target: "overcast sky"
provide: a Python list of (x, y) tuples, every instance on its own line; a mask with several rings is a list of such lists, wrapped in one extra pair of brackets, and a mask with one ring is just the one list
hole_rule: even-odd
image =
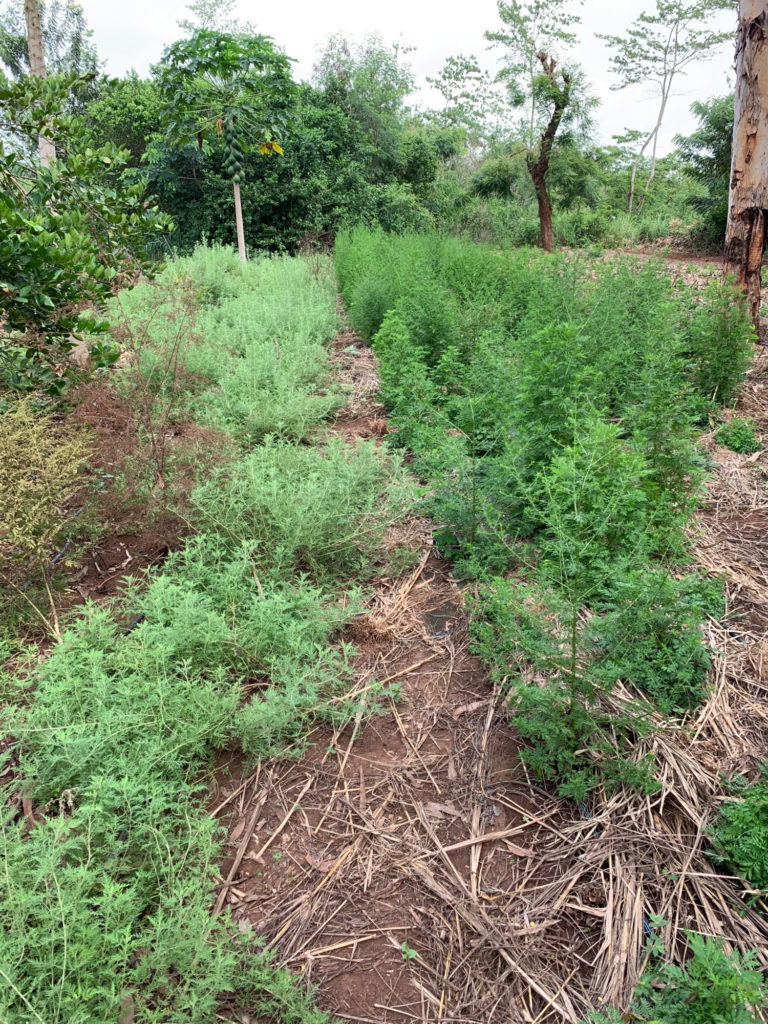
[[(341, 32), (360, 40), (369, 32), (378, 32), (387, 43), (397, 40), (416, 49), (408, 57), (418, 83), (439, 70), (448, 55), (474, 53), (489, 70), (495, 70), (496, 61), (482, 35), (499, 24), (495, 0), (477, 0), (451, 5), (449, 0), (383, 0), (378, 4), (349, 0), (279, 0), (268, 4), (239, 0), (237, 15), (255, 24), (258, 31), (271, 37), (296, 61), (294, 78), (309, 78), (317, 52), (331, 34)], [(81, 0), (96, 45), (110, 75), (118, 76), (133, 68), (143, 75), (161, 55), (164, 47), (180, 36), (177, 21), (187, 15), (185, 0)], [(626, 127), (648, 129), (654, 124), (658, 92), (640, 86), (620, 92), (611, 92), (612, 77), (608, 70), (608, 50), (594, 35), (596, 31), (619, 35), (642, 10), (652, 7), (652, 0), (584, 0), (578, 56), (601, 103), (596, 115), (598, 139), (605, 142)], [(669, 151), (675, 133), (689, 134), (696, 126), (689, 109), (691, 102), (726, 93), (732, 80), (733, 47), (729, 42), (709, 60), (692, 68), (687, 76), (679, 79), (665, 121), (661, 151)], [(726, 30), (735, 25), (735, 15), (721, 14), (713, 24)], [(432, 93), (425, 91), (418, 96), (423, 105), (433, 102)]]

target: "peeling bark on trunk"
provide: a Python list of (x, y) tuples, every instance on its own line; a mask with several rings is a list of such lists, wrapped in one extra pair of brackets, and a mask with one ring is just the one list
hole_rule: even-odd
[(525, 159), (532, 180), (537, 198), (542, 246), (546, 252), (550, 252), (554, 245), (554, 237), (551, 205), (548, 195), (546, 179), (553, 144), (564, 113), (570, 103), (571, 76), (564, 72), (562, 76), (563, 82), (562, 88), (558, 87), (555, 75), (556, 60), (547, 57), (546, 53), (540, 52), (536, 55), (553, 87), (554, 99), (554, 109), (548, 125), (542, 136), (538, 158), (534, 160), (530, 155)]
[(741, 0), (736, 45), (736, 81), (730, 200), (724, 259), (724, 274), (733, 274), (746, 295), (756, 327), (759, 319), (762, 262), (766, 228), (766, 212), (768, 208), (768, 0)]
[(242, 212), (239, 182), (233, 180), (233, 184), (238, 250), (241, 260), (244, 264), (247, 260)]
[[(47, 77), (44, 59), (42, 29), (40, 10), (38, 0), (24, 0), (24, 4), (30, 69), (31, 74), (43, 79)], [(40, 134), (38, 141), (38, 151), (42, 165), (47, 167), (55, 156), (55, 148), (51, 140)]]

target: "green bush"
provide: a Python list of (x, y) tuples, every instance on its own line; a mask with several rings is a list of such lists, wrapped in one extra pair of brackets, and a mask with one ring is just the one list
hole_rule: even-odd
[[(269, 999), (271, 971), (244, 941), (234, 939), (224, 921), (211, 921), (207, 905), (219, 852), (220, 829), (204, 814), (205, 790), (198, 771), (218, 748), (240, 736), (246, 748), (261, 753), (281, 749), (306, 735), (309, 708), (321, 710), (323, 688), (344, 685), (343, 666), (318, 654), (317, 643), (340, 619), (311, 594), (269, 593), (262, 605), (253, 576), (242, 566), (238, 584), (238, 609), (251, 608), (251, 622), (231, 623), (232, 567), (228, 587), (217, 577), (218, 594), (193, 586), (181, 576), (193, 557), (180, 558), (170, 580), (159, 575), (137, 605), (147, 620), (125, 636), (108, 609), (92, 609), (67, 632), (47, 660), (18, 694), (22, 707), (11, 724), (21, 752), (19, 772), (27, 792), (38, 806), (49, 806), (47, 818), (30, 833), (6, 813), (2, 827), (5, 861), (3, 903), (13, 910), (0, 942), (7, 978), (0, 1001), (5, 1020), (26, 1021), (29, 1004), (48, 1019), (92, 1021), (117, 1020), (125, 998), (133, 1002), (137, 1020), (209, 1020), (223, 992), (236, 990), (246, 1003), (254, 987)], [(241, 708), (240, 677), (255, 672), (251, 659), (260, 655), (259, 674), (276, 665), (274, 687), (257, 706), (265, 711), (258, 717), (250, 704)], [(303, 701), (291, 695), (301, 688), (304, 679)], [(207, 566), (211, 580), (221, 566)], [(302, 617), (314, 613), (314, 629)]]
[[(127, 284), (135, 272), (151, 274), (156, 268), (150, 255), (153, 238), (171, 226), (167, 217), (159, 215), (142, 184), (128, 184), (121, 172), (128, 154), (111, 143), (94, 147), (83, 118), (73, 115), (73, 90), (83, 81), (75, 74), (24, 75), (12, 82), (3, 74), (0, 80), (0, 120), (4, 126), (0, 150), (0, 266), (2, 270), (2, 318), (0, 340), (0, 384), (13, 391), (42, 391), (60, 395), (75, 372), (66, 355), (85, 334), (104, 334), (108, 327), (100, 313), (113, 291), (119, 268), (130, 268), (124, 279)], [(55, 159), (45, 166), (37, 157), (38, 139), (43, 135), (55, 148)], [(109, 348), (99, 349), (103, 364), (115, 358)]]
[[(0, 819), (4, 926), (0, 933), (0, 1018), (14, 1024), (40, 1019), (87, 1024), (133, 1020), (138, 1024), (208, 1024), (224, 1003), (236, 1012), (294, 1024), (327, 1024), (329, 1019), (285, 971), (277, 970), (258, 939), (209, 914), (225, 831), (207, 815), (207, 778), (222, 747), (251, 757), (298, 755), (318, 719), (342, 725), (359, 711), (375, 709), (375, 699), (353, 706), (342, 697), (354, 678), (349, 649), (339, 632), (361, 605), (359, 583), (375, 574), (383, 532), (409, 507), (413, 492), (396, 462), (370, 444), (346, 447), (339, 440), (311, 448), (273, 434), (303, 435), (319, 417), (291, 405), (292, 387), (306, 398), (316, 397), (327, 366), (325, 345), (336, 329), (335, 294), (321, 260), (259, 261), (244, 268), (224, 250), (202, 250), (189, 261), (173, 261), (161, 277), (150, 312), (144, 285), (122, 302), (126, 328), (147, 338), (140, 377), (152, 395), (208, 411), (209, 418), (247, 446), (264, 442), (231, 461), (192, 494), (190, 520), (200, 529), (156, 571), (106, 606), (85, 606), (43, 661), (31, 650), (28, 671), (3, 681), (7, 704), (5, 728), (14, 735), (19, 762), (2, 793), (8, 800)], [(191, 328), (208, 336), (182, 349), (186, 374), (154, 375), (154, 366), (178, 366), (172, 294), (180, 285), (195, 295), (189, 308)], [(32, 800), (40, 818), (32, 829), (17, 805), (19, 791)], [(27, 431), (45, 455), (49, 424), (43, 419)], [(77, 449), (51, 479), (67, 488)], [(136, 361), (118, 371), (126, 388), (140, 376)], [(249, 408), (262, 400), (258, 430), (248, 422)], [(35, 469), (30, 493), (37, 502), (42, 478)], [(14, 452), (22, 441), (11, 431), (9, 443)], [(338, 601), (339, 581), (345, 585), (346, 601)]]
[(641, 1018), (659, 1021), (663, 1024), (709, 1024), (716, 1021), (725, 1024), (750, 1024), (758, 1019), (755, 1011), (768, 1001), (768, 993), (754, 953), (740, 955), (736, 952), (729, 955), (723, 950), (723, 939), (709, 938), (690, 932), (688, 936), (691, 959), (682, 967), (666, 962), (658, 963), (641, 978), (635, 990), (635, 1005)]
[(233, 468), (217, 473), (191, 495), (192, 519), (202, 531), (218, 533), (235, 545), (248, 547), (256, 570), (284, 577), (307, 570), (322, 577), (362, 570), (365, 574), (389, 524), (403, 512), (413, 493), (402, 476), (393, 475), (393, 463), (380, 454), (374, 442), (361, 442), (351, 447), (339, 438), (331, 439), (324, 448), (295, 446), (269, 437), (262, 444)]
[[(145, 381), (162, 380), (187, 406), (198, 422), (218, 428), (246, 446), (259, 442), (267, 433), (300, 440), (342, 404), (339, 389), (327, 381), (329, 366), (327, 347), (339, 328), (334, 282), (327, 262), (320, 257), (303, 259), (261, 258), (244, 265), (225, 248), (200, 246), (191, 257), (170, 263), (159, 282), (159, 292), (144, 284), (118, 300), (124, 336), (147, 339), (136, 359), (123, 370), (124, 390), (131, 392), (138, 370)], [(171, 300), (160, 306), (156, 293), (170, 298), (180, 293), (193, 297), (196, 307), (188, 325), (191, 337), (178, 347), (179, 314)], [(164, 368), (174, 358), (177, 371), (169, 375)]]
[(393, 182), (377, 190), (376, 219), (385, 231), (395, 232), (427, 230), (434, 229), (435, 221), (429, 210), (420, 202), (419, 198), (408, 184)]
[(527, 584), (497, 578), (481, 588), (472, 623), (473, 649), (492, 669), (494, 675), (509, 694), (513, 712), (512, 721), (520, 736), (529, 742), (520, 755), (540, 779), (557, 782), (560, 794), (583, 802), (591, 789), (603, 783), (610, 789), (624, 783), (649, 793), (656, 790), (650, 760), (636, 764), (629, 756), (629, 738), (649, 731), (642, 708), (619, 716), (607, 711), (600, 701), (604, 682), (594, 668), (598, 643), (592, 624), (581, 619), (581, 607), (543, 578)]
[(757, 424), (750, 418), (736, 417), (719, 427), (716, 436), (717, 443), (722, 445), (739, 454), (750, 454), (761, 450), (762, 446), (760, 439), (757, 433)]
[[(768, 1001), (768, 991), (755, 952), (726, 954), (721, 938), (708, 938), (689, 931), (688, 935), (691, 957), (682, 967), (663, 961), (656, 961), (641, 978), (636, 987), (632, 1007), (632, 1017), (647, 1024), (755, 1024), (762, 1019), (758, 1012)], [(604, 1014), (595, 1012), (589, 1015), (586, 1024), (620, 1024), (625, 1018), (613, 1009)]]
[(736, 777), (730, 784), (737, 798), (723, 803), (710, 831), (712, 847), (710, 855), (715, 862), (743, 878), (754, 889), (768, 890), (768, 763), (761, 768), (761, 779), (751, 784), (744, 777)]
[(655, 549), (653, 515), (643, 486), (648, 470), (641, 455), (626, 448), (618, 425), (607, 423), (594, 412), (576, 425), (573, 442), (552, 460), (548, 470), (537, 479), (536, 515), (543, 527), (539, 540), (543, 568), (551, 578), (579, 604), (594, 604), (605, 600), (618, 578), (634, 567), (645, 564)]
[[(611, 720), (606, 699), (618, 678), (639, 687), (662, 710), (678, 714), (704, 697), (709, 657), (699, 628), (712, 603), (709, 584), (679, 571), (689, 556), (688, 526), (700, 494), (706, 457), (694, 440), (713, 397), (726, 400), (740, 384), (751, 349), (751, 326), (729, 287), (714, 282), (702, 291), (674, 282), (662, 261), (612, 257), (597, 261), (574, 253), (547, 256), (532, 250), (509, 252), (437, 235), (391, 235), (359, 229), (337, 237), (336, 271), (354, 325), (374, 339), (385, 401), (395, 428), (393, 443), (411, 448), (418, 473), (431, 484), (425, 507), (436, 521), (435, 542), (461, 575), (488, 581), (491, 597), (476, 609), (476, 647), (505, 677), (519, 656), (533, 658), (547, 636), (549, 666), (536, 686), (513, 683), (516, 724), (532, 743), (525, 755), (543, 777), (555, 779), (570, 793), (584, 792), (604, 773), (646, 788), (649, 767), (605, 754), (613, 732), (624, 745), (643, 722)], [(498, 579), (513, 572), (526, 577), (536, 590), (537, 614), (514, 600)], [(560, 665), (555, 654), (568, 639), (580, 669)], [(574, 226), (584, 214), (575, 204), (570, 215)]]
[(703, 400), (726, 404), (731, 401), (741, 384), (754, 350), (754, 331), (744, 299), (728, 282), (712, 281), (704, 290), (699, 299), (692, 297), (682, 323), (684, 352), (689, 361), (689, 372), (693, 385)]
[(605, 614), (596, 628), (600, 635), (599, 674), (609, 687), (617, 678), (633, 684), (646, 693), (658, 708), (667, 713), (679, 713), (698, 706), (705, 697), (707, 676), (711, 661), (710, 651), (702, 643), (701, 622), (707, 614), (721, 617), (724, 611), (721, 589), (715, 582), (691, 575), (678, 579), (666, 570), (655, 566), (650, 566), (617, 580), (612, 592), (613, 607)]

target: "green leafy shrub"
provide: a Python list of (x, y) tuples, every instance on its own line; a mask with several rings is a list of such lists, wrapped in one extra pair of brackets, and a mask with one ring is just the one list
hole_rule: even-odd
[(240, 293), (204, 313), (200, 326), (210, 339), (199, 356), (207, 360), (226, 348), (239, 358), (223, 361), (218, 372), (214, 371), (217, 388), (193, 404), (197, 418), (232, 434), (243, 444), (255, 444), (269, 433), (301, 440), (342, 403), (340, 389), (328, 383), (328, 344), (339, 329), (334, 282), (324, 261), (272, 259), (250, 261)]
[(712, 843), (711, 858), (728, 870), (741, 876), (752, 888), (768, 890), (768, 764), (762, 766), (760, 780), (750, 784), (744, 777), (735, 777), (730, 784), (737, 798), (723, 803), (710, 831), (710, 838)]
[(744, 298), (728, 282), (712, 281), (704, 290), (699, 301), (693, 296), (682, 325), (684, 351), (690, 362), (690, 373), (693, 384), (702, 399), (726, 404), (731, 401), (741, 384), (754, 349), (754, 332)]
[(654, 522), (643, 485), (648, 471), (642, 456), (626, 447), (622, 441), (620, 426), (606, 422), (596, 413), (588, 413), (575, 426), (573, 444), (566, 447), (552, 461), (547, 471), (535, 483), (539, 494), (536, 511), (543, 528), (539, 540), (544, 570), (580, 604), (599, 602), (605, 598), (616, 578), (633, 566), (645, 564), (655, 547)]
[(649, 729), (642, 708), (617, 715), (600, 702), (604, 682), (594, 668), (596, 639), (592, 625), (580, 617), (580, 606), (545, 581), (537, 580), (527, 584), (497, 578), (482, 588), (472, 624), (473, 648), (488, 664), (510, 694), (514, 725), (520, 736), (529, 741), (521, 756), (540, 779), (558, 782), (560, 794), (582, 802), (601, 781), (610, 789), (623, 783), (647, 792), (655, 791), (650, 762), (634, 763), (628, 755), (628, 739)]
[[(71, 365), (60, 372), (61, 359), (74, 347), (74, 338), (106, 331), (108, 325), (99, 314), (111, 292), (120, 265), (148, 273), (154, 268), (148, 253), (152, 237), (169, 226), (168, 218), (159, 215), (139, 184), (128, 185), (119, 175), (128, 153), (111, 144), (94, 148), (83, 120), (71, 113), (71, 93), (77, 81), (77, 75), (25, 76), (16, 82), (0, 81), (0, 119), (3, 125), (3, 139), (0, 143), (0, 265), (2, 277), (2, 335), (0, 347), (0, 381), (12, 390), (61, 393), (71, 376)], [(38, 136), (43, 134), (56, 146), (56, 157), (45, 167), (36, 158)], [(107, 362), (111, 354), (105, 349), (102, 354)]]
[[(236, 1012), (294, 1024), (329, 1024), (308, 993), (274, 964), (257, 937), (234, 928), (229, 916), (210, 916), (225, 831), (206, 813), (207, 779), (220, 749), (239, 750), (249, 757), (298, 755), (318, 719), (341, 725), (376, 701), (353, 705), (343, 695), (352, 682), (351, 650), (338, 635), (361, 604), (358, 582), (373, 575), (384, 531), (409, 505), (412, 491), (395, 462), (370, 444), (347, 448), (339, 441), (312, 448), (271, 436), (249, 453), (233, 457), (194, 493), (190, 518), (200, 529), (156, 571), (106, 606), (85, 606), (43, 661), (31, 650), (28, 672), (3, 681), (8, 704), (5, 727), (17, 740), (18, 765), (3, 791), (5, 809), (0, 816), (1, 900), (7, 911), (0, 935), (0, 1017), (11, 1024), (45, 1021), (208, 1024), (225, 1003)], [(240, 272), (226, 252), (205, 250), (189, 262), (173, 261), (161, 277), (148, 324), (145, 287), (124, 298), (124, 314), (148, 341), (136, 357), (149, 395), (184, 412), (219, 395), (213, 412), (236, 438), (252, 443), (260, 432), (247, 428), (246, 413), (221, 415), (234, 393), (244, 405), (271, 394), (268, 417), (272, 432), (294, 416), (281, 402), (291, 381), (310, 394), (326, 371), (325, 344), (336, 326), (335, 295), (321, 262), (259, 261)], [(68, 492), (75, 455), (60, 460), (56, 433), (24, 404), (0, 419), (9, 452), (6, 469), (42, 525), (27, 539), (28, 521), (18, 523), (26, 542), (43, 552), (57, 518), (40, 520), (40, 510)], [(172, 293), (179, 286), (192, 290), (191, 327), (204, 325), (210, 341), (178, 347)], [(284, 341), (285, 390), (275, 386), (262, 364)], [(32, 799), (38, 820), (32, 829), (19, 808), (19, 792)], [(119, 371), (125, 388), (138, 367), (130, 361)], [(170, 359), (186, 373), (157, 373)], [(36, 461), (52, 450), (48, 478)], [(338, 578), (345, 580), (346, 601), (337, 599)]]
[(690, 110), (698, 118), (699, 126), (690, 136), (675, 135), (674, 142), (690, 176), (703, 187), (704, 193), (693, 196), (687, 201), (701, 219), (694, 233), (699, 242), (720, 250), (724, 241), (728, 215), (734, 112), (734, 98), (733, 94), (692, 103)]
[(352, 448), (336, 437), (322, 449), (296, 446), (269, 438), (232, 470), (225, 469), (193, 493), (191, 500), (195, 522), (204, 530), (217, 532), (237, 545), (248, 545), (256, 569), (281, 575), (308, 570), (321, 575), (350, 572), (367, 564), (380, 544), (387, 525), (401, 514), (412, 494), (404, 479), (392, 476), (392, 464), (380, 454), (373, 442), (361, 442)]
[[(649, 1024), (756, 1024), (760, 1020), (759, 1011), (768, 1001), (768, 991), (755, 952), (726, 954), (722, 939), (705, 937), (689, 931), (690, 958), (682, 967), (663, 961), (653, 963), (637, 984), (632, 1005), (632, 1017)], [(625, 1018), (614, 1009), (603, 1013), (594, 1012), (588, 1016), (586, 1024), (620, 1024)]]
[[(301, 440), (342, 402), (339, 388), (328, 384), (328, 344), (338, 330), (335, 287), (328, 265), (324, 260), (267, 258), (252, 260), (245, 266), (225, 248), (200, 246), (190, 258), (169, 263), (156, 289), (146, 284), (120, 296), (116, 316), (124, 346), (134, 356), (121, 373), (124, 392), (138, 396), (142, 410), (151, 398), (156, 406), (183, 405), (197, 421), (225, 432), (244, 445), (256, 444), (268, 433)], [(187, 315), (187, 334), (181, 335), (180, 299), (188, 311), (192, 301), (195, 315)]]
[[(25, 706), (12, 723), (21, 753), (20, 771), (26, 790), (39, 806), (50, 806), (45, 820), (29, 833), (7, 813), (1, 826), (5, 858), (3, 903), (14, 910), (0, 940), (7, 977), (0, 1000), (5, 1020), (24, 1021), (30, 1004), (50, 1019), (116, 1020), (126, 998), (134, 1005), (137, 1020), (209, 1020), (223, 992), (236, 990), (244, 1001), (255, 988), (269, 1002), (275, 990), (268, 964), (230, 934), (226, 921), (212, 921), (206, 905), (219, 852), (220, 830), (203, 812), (205, 788), (199, 784), (197, 766), (240, 734), (252, 750), (274, 750), (305, 736), (309, 715), (297, 716), (296, 701), (269, 703), (259, 721), (259, 735), (252, 737), (256, 712), (241, 707), (238, 673), (250, 659), (241, 646), (259, 635), (265, 670), (270, 662), (311, 666), (311, 705), (318, 711), (322, 687), (345, 676), (318, 656), (315, 641), (334, 625), (314, 596), (279, 595), (258, 610), (259, 626), (271, 620), (271, 644), (254, 621), (235, 632), (223, 596), (182, 583), (182, 559), (170, 581), (158, 576), (143, 596), (144, 623), (125, 636), (108, 609), (92, 609), (67, 632), (33, 679), (34, 691), (18, 693)], [(239, 577), (239, 607), (260, 601), (253, 575)], [(293, 617), (311, 610), (325, 620), (325, 628), (306, 636), (307, 625)], [(284, 678), (274, 684), (278, 693), (289, 685)], [(300, 1006), (303, 998), (294, 990), (292, 1000)]]
[(393, 182), (377, 190), (376, 219), (384, 230), (393, 232), (412, 231), (428, 231), (435, 228), (435, 219), (428, 209), (422, 204), (412, 188), (408, 184)]
[(421, 359), (430, 367), (435, 367), (440, 361), (445, 352), (451, 350), (458, 351), (463, 344), (459, 327), (459, 313), (450, 290), (433, 280), (427, 279), (419, 283), (418, 290), (401, 298), (394, 307), (409, 332), (411, 343)]
[[(706, 457), (694, 440), (713, 397), (723, 401), (739, 386), (750, 354), (752, 330), (731, 289), (714, 282), (701, 292), (674, 282), (662, 261), (501, 251), (437, 235), (390, 235), (360, 229), (337, 236), (336, 275), (355, 324), (375, 340), (384, 397), (396, 429), (392, 442), (412, 449), (416, 469), (432, 487), (425, 506), (436, 521), (435, 544), (453, 560), (458, 574), (487, 581), (491, 589), (476, 610), (476, 648), (505, 678), (513, 667), (524, 674), (544, 643), (549, 666), (533, 686), (514, 683), (515, 724), (532, 743), (525, 755), (540, 773), (576, 795), (613, 771), (612, 729), (626, 748), (643, 722), (620, 716), (609, 694), (618, 678), (639, 687), (660, 708), (673, 714), (690, 708), (704, 695), (709, 657), (699, 628), (711, 605), (708, 584), (679, 572), (689, 555), (688, 525), (701, 490)], [(498, 578), (512, 573), (525, 577), (536, 590), (528, 607), (513, 599)], [(648, 787), (648, 769), (624, 757), (621, 780)], [(564, 644), (571, 653), (571, 666), (559, 664)]]
[(375, 351), (380, 354), (378, 366), (382, 381), (381, 396), (390, 411), (405, 411), (410, 403), (416, 401), (425, 412), (434, 404), (434, 388), (430, 381), (422, 350), (414, 343), (409, 327), (400, 311), (394, 309), (387, 312), (373, 342)]
[(721, 616), (724, 612), (721, 589), (715, 582), (692, 575), (677, 579), (664, 568), (650, 566), (618, 578), (612, 591), (612, 606), (596, 628), (600, 637), (599, 672), (607, 686), (618, 679), (635, 685), (646, 693), (660, 709), (667, 713), (676, 713), (696, 707), (705, 696), (707, 675), (711, 659), (709, 650), (703, 644), (700, 624), (707, 614)]
[(750, 418), (736, 417), (719, 427), (716, 437), (718, 443), (739, 454), (750, 454), (761, 450), (762, 446), (760, 439), (757, 433), (757, 424)]
[(755, 1011), (768, 1000), (768, 993), (754, 953), (740, 955), (736, 952), (729, 955), (723, 950), (723, 939), (709, 938), (690, 932), (688, 936), (691, 959), (682, 967), (666, 962), (656, 964), (642, 976), (635, 990), (636, 1013), (648, 1020), (657, 1020), (664, 1024), (708, 1024), (715, 1021), (725, 1024), (750, 1024), (758, 1019)]

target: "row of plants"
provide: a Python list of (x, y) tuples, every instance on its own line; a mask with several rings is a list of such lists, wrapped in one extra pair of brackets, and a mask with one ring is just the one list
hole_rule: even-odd
[[(740, 385), (754, 341), (748, 317), (729, 287), (716, 281), (699, 290), (673, 280), (661, 262), (626, 258), (588, 261), (574, 254), (546, 256), (535, 250), (504, 252), (437, 235), (392, 236), (360, 228), (337, 238), (336, 271), (352, 324), (375, 347), (396, 445), (412, 450), (416, 470), (429, 485), (428, 509), (436, 521), (435, 542), (463, 577), (474, 581), (473, 644), (506, 694), (529, 771), (583, 805), (623, 783), (651, 795), (657, 788), (652, 760), (637, 758), (634, 740), (650, 731), (652, 714), (683, 716), (706, 696), (710, 653), (702, 638), (702, 621), (725, 614), (721, 582), (690, 567), (690, 529), (707, 468), (706, 453), (695, 441), (717, 404), (730, 401)], [(719, 944), (696, 940), (688, 968), (659, 964), (638, 987), (637, 1006), (655, 1020), (747, 1020), (765, 994), (753, 960), (730, 960)], [(742, 799), (726, 803), (711, 833), (713, 856), (757, 888), (765, 881), (765, 784), (745, 785)], [(704, 1015), (685, 1017), (693, 1000)], [(681, 995), (676, 1017), (668, 1001)]]
[[(107, 603), (87, 605), (62, 624), (60, 636), (43, 658), (35, 646), (19, 651), (3, 676), (5, 729), (16, 741), (4, 757), (6, 807), (0, 820), (4, 925), (0, 932), (0, 1016), (5, 1022), (202, 1022), (247, 1012), (259, 1019), (318, 1024), (329, 1019), (287, 973), (276, 969), (255, 935), (210, 912), (224, 829), (207, 814), (206, 803), (216, 750), (241, 750), (247, 759), (296, 754), (319, 719), (342, 721), (358, 712), (343, 695), (351, 688), (350, 648), (340, 631), (360, 606), (363, 585), (378, 570), (383, 531), (407, 509), (412, 492), (395, 460), (378, 453), (373, 444), (303, 443), (343, 397), (330, 380), (326, 346), (338, 327), (333, 276), (321, 261), (278, 259), (242, 264), (231, 251), (200, 249), (188, 260), (172, 261), (158, 279), (116, 299), (112, 319), (130, 343), (130, 359), (109, 372), (115, 387), (134, 399), (148, 440), (147, 493), (173, 501), (173, 458), (164, 462), (162, 489), (151, 435), (185, 408), (214, 425), (228, 439), (213, 470), (192, 489), (181, 510), (190, 535), (163, 565)], [(178, 338), (178, 290), (194, 313), (190, 338)], [(40, 431), (25, 402), (5, 414), (21, 430)], [(36, 498), (27, 476), (18, 500)]]

